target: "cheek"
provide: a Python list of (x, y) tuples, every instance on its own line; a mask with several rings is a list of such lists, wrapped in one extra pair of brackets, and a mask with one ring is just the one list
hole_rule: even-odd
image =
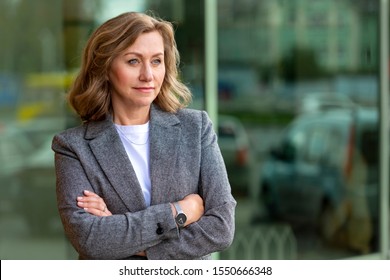
[(123, 84), (127, 82), (128, 78), (128, 77), (124, 72), (120, 71), (121, 72), (116, 73), (116, 77), (119, 84)]
[(109, 76), (112, 83), (113, 82), (115, 84), (125, 84), (132, 80), (132, 76), (129, 72), (122, 68), (115, 68), (113, 69), (112, 69)]
[(165, 69), (160, 71), (159, 71), (157, 75), (158, 76), (158, 80), (161, 86), (165, 78)]

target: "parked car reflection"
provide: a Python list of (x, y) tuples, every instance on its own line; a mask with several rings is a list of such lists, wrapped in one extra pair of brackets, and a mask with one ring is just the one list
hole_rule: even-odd
[(305, 94), (301, 96), (298, 100), (297, 109), (297, 113), (301, 114), (302, 113), (309, 113), (317, 111), (321, 111), (331, 109), (340, 108), (340, 107), (352, 109), (358, 106), (349, 98), (349, 97), (340, 93), (330, 92), (312, 92), (309, 94)]
[(307, 225), (314, 226), (326, 241), (340, 243), (352, 249), (365, 253), (372, 251), (377, 246), (378, 218), (378, 111), (369, 109), (358, 108), (350, 110), (346, 109), (321, 111), (301, 115), (289, 125), (284, 134), (280, 143), (272, 149), (261, 170), (261, 200), (265, 205), (271, 218), (276, 219), (286, 220), (295, 225)]
[(250, 182), (251, 174), (251, 159), (252, 155), (250, 149), (250, 143), (248, 135), (243, 125), (238, 118), (232, 116), (220, 115), (218, 122), (218, 140), (222, 155), (224, 159), (228, 174), (230, 183), (233, 191), (236, 195), (247, 194)]

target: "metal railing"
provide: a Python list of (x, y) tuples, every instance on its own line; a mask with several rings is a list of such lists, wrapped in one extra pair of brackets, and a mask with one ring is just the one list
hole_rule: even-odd
[(260, 226), (237, 229), (235, 238), (230, 248), (221, 254), (222, 259), (226, 259), (237, 260), (241, 259), (252, 260), (260, 259), (275, 260), (292, 260), (297, 259), (297, 241), (289, 225), (274, 225), (270, 226), (264, 225), (265, 226)]

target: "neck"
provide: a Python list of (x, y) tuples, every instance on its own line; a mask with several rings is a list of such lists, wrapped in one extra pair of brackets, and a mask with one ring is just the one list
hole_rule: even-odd
[(114, 110), (113, 117), (114, 124), (115, 123), (121, 125), (139, 125), (147, 123), (149, 120), (150, 107), (146, 108), (144, 108), (137, 110), (126, 111)]

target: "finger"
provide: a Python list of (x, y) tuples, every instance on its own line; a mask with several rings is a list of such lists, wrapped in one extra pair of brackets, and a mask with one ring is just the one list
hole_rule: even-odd
[(91, 214), (98, 216), (111, 216), (112, 214), (107, 208), (103, 211), (99, 209), (95, 208), (90, 208), (87, 207), (83, 208), (85, 211)]
[(107, 210), (107, 206), (102, 199), (90, 198), (82, 197), (78, 197), (77, 200), (77, 205), (80, 207), (85, 208), (94, 208), (98, 210), (100, 210), (104, 212)]
[(89, 197), (83, 196), (79, 196), (81, 197), (77, 197), (77, 201), (86, 202), (95, 203), (104, 205), (104, 202), (102, 198), (93, 196)]
[(104, 206), (105, 206), (105, 202), (104, 202), (103, 198), (102, 198), (96, 194), (92, 192), (88, 191), (84, 191), (84, 196), (81, 197), (81, 196), (77, 198), (78, 201), (95, 202), (102, 204)]
[(105, 204), (100, 202), (92, 201), (82, 200), (77, 202), (77, 205), (82, 208), (91, 208), (99, 210), (103, 212), (105, 212), (107, 208)]
[(98, 195), (91, 191), (85, 190), (84, 190), (83, 194), (88, 197), (99, 197), (100, 198)]
[(101, 197), (90, 191), (86, 190), (83, 192), (85, 196), (81, 196), (77, 197), (77, 204), (80, 208), (84, 208), (89, 209), (88, 212), (93, 212), (92, 214), (99, 216), (100, 216), (104, 215), (99, 213), (99, 212), (103, 212), (109, 214), (107, 215), (112, 215), (110, 211), (108, 211), (107, 207), (104, 201)]
[(105, 205), (103, 198), (95, 194), (92, 195), (88, 194), (91, 196), (79, 196), (77, 197), (77, 201), (88, 202), (90, 202), (100, 204), (104, 206)]
[(101, 210), (94, 208), (84, 208), (85, 211), (96, 216), (102, 217), (111, 215), (111, 213), (104, 212)]

